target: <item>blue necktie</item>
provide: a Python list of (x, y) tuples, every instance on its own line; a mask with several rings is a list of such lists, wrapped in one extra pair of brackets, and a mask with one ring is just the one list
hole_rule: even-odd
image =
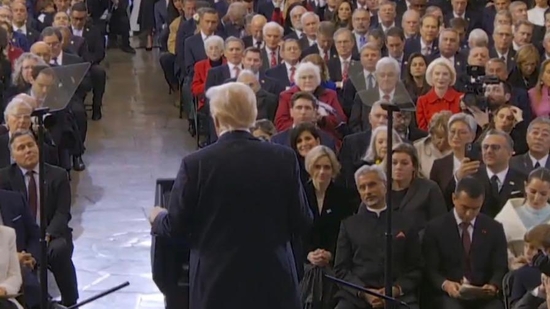
[(359, 46), (360, 44), (359, 48), (360, 48), (364, 45), (366, 44), (366, 37), (363, 35), (361, 35), (359, 41)]

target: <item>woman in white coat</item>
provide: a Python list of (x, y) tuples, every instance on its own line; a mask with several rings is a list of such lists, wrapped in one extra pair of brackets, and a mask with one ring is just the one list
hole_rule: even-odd
[[(0, 225), (0, 295), (3, 299), (7, 295), (15, 295), (19, 293), (22, 283), (22, 279), (19, 261), (16, 246), (16, 235), (14, 229)], [(24, 309), (13, 297), (8, 300), (15, 305), (19, 309)]]
[(537, 168), (530, 173), (525, 184), (525, 198), (515, 198), (509, 199), (495, 219), (503, 224), (507, 240), (509, 252), (510, 264), (511, 270), (516, 269), (528, 262), (523, 255), (524, 249), (524, 235), (532, 228), (540, 224), (550, 223), (550, 204), (547, 202), (550, 197), (550, 170), (543, 168)]

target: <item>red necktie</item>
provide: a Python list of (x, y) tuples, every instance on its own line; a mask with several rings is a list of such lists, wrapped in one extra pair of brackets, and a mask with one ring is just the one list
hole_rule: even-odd
[(293, 65), (290, 69), (290, 83), (295, 83), (294, 78), (296, 68)]
[(348, 79), (349, 63), (349, 61), (344, 61), (343, 63), (342, 80), (345, 81)]
[(383, 96), (384, 101), (389, 102), (390, 100), (390, 96), (386, 94), (384, 95)]
[(470, 228), (470, 223), (464, 222), (460, 222), (460, 226), (462, 233), (462, 246), (463, 244), (465, 262), (466, 266), (465, 277), (469, 279), (471, 272), (470, 257), (471, 241), (471, 237), (468, 231), (469, 226)]
[(34, 171), (29, 171), (25, 174), (29, 177), (28, 192), (29, 205), (34, 219), (36, 221), (37, 214), (38, 210), (37, 186), (34, 175)]
[(325, 62), (328, 62), (329, 61), (328, 52), (326, 51), (324, 51), (324, 57), (323, 57)]
[(237, 66), (235, 66), (234, 68), (235, 74), (235, 76), (237, 79), (240, 73), (240, 68)]
[(275, 51), (272, 51), (271, 56), (271, 60), (270, 67), (273, 67), (277, 65), (278, 63), (276, 53)]

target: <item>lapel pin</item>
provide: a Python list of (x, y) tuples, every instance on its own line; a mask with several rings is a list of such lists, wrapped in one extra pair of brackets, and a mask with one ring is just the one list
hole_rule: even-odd
[(511, 181), (508, 183), (512, 186), (513, 186), (516, 184), (512, 181)]
[(329, 214), (333, 211), (330, 209), (329, 208), (326, 212), (328, 213), (326, 214)]

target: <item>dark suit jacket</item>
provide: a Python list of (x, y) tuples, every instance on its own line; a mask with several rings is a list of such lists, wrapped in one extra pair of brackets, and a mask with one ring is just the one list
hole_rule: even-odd
[(39, 40), (40, 34), (39, 32), (32, 27), (31, 27), (29, 23), (27, 23), (26, 27), (27, 29), (26, 36), (29, 47), (33, 44)]
[[(262, 71), (260, 71), (259, 74), (259, 80), (261, 88), (271, 94), (278, 96), (281, 92), (285, 91), (285, 86), (276, 79), (269, 77)], [(236, 80), (235, 78), (231, 78), (225, 81), (226, 82), (235, 82)]]
[[(71, 229), (68, 225), (71, 218), (70, 210), (71, 200), (71, 191), (69, 182), (67, 172), (61, 168), (46, 164), (44, 173), (46, 185), (45, 197), (46, 205), (42, 207), (45, 211), (47, 224), (46, 232), (53, 238), (66, 237), (71, 237)], [(20, 168), (15, 163), (10, 166), (0, 170), (0, 188), (2, 189), (20, 192), (23, 196), (28, 197), (24, 176)]]
[[(520, 155), (517, 155), (511, 158), (509, 163), (510, 167), (511, 168), (515, 170), (520, 171), (525, 174), (528, 175), (534, 170), (534, 167), (528, 152)], [(547, 160), (546, 163), (545, 168), (550, 169), (550, 160)]]
[(353, 190), (356, 186), (355, 183), (354, 174), (358, 166), (362, 165), (362, 160), (368, 148), (372, 132), (369, 130), (356, 133), (345, 136), (343, 140), (339, 155), (339, 160), (342, 167), (338, 182), (348, 188)]
[(207, 58), (207, 56), (204, 48), (204, 44), (202, 39), (201, 32), (191, 36), (185, 40), (184, 51), (184, 62), (185, 68), (184, 75), (192, 77), (194, 73), (193, 71), (195, 63), (199, 62), (199, 61)]
[[(362, 204), (357, 214), (348, 218), (342, 222), (338, 237), (334, 269), (337, 277), (341, 279), (363, 287), (380, 289), (384, 286), (384, 266), (385, 255), (384, 244), (386, 240), (385, 235), (385, 223), (387, 212), (383, 211), (379, 215), (366, 210), (366, 206)], [(404, 295), (401, 299), (408, 303), (415, 302), (417, 289), (422, 277), (423, 260), (417, 232), (410, 227), (409, 220), (401, 214), (394, 214), (392, 227), (393, 241), (393, 266), (392, 281), (402, 289)], [(336, 297), (342, 297), (353, 303), (358, 308), (365, 308), (364, 301), (355, 296), (357, 291), (349, 288), (344, 288), (337, 292)]]
[[(454, 56), (454, 67), (457, 74), (465, 73), (466, 72), (467, 62), (468, 55), (466, 53), (458, 51)], [(430, 63), (434, 60), (440, 57), (441, 57), (440, 51), (439, 50), (436, 52), (431, 54), (428, 58), (428, 62)]]
[(9, 135), (10, 134), (6, 133), (0, 135), (0, 168), (3, 168), (8, 166), (11, 165), (11, 153), (9, 147)]
[(220, 85), (222, 84), (231, 77), (229, 66), (226, 64), (220, 66), (211, 68), (208, 72), (204, 88), (205, 92), (209, 89), (214, 86)]
[[(176, 36), (176, 45), (175, 49), (176, 61), (176, 75), (181, 78), (185, 77), (187, 73), (187, 67), (185, 61), (185, 41), (194, 34), (194, 32), (196, 29), (196, 23), (194, 19), (190, 19), (180, 23)], [(190, 65), (194, 65), (194, 63), (190, 63)]]
[[(406, 39), (404, 49), (404, 59), (409, 59), (409, 58), (412, 53), (421, 52), (421, 41), (420, 43), (421, 38), (420, 36), (416, 36), (408, 39)], [(436, 37), (432, 43), (431, 55), (438, 52), (438, 40)]]
[[(511, 72), (514, 67), (515, 67), (516, 62), (515, 60), (516, 56), (516, 52), (511, 46), (507, 54), (506, 61), (508, 72)], [(494, 47), (489, 48), (489, 54), (490, 58), (497, 58), (499, 57)]]
[(85, 61), (92, 63), (93, 61), (88, 52), (88, 45), (85, 39), (81, 37), (76, 36), (72, 36), (71, 39), (70, 43), (68, 47), (69, 51), (83, 59)]
[(443, 193), (448, 192), (447, 188), (453, 179), (454, 159), (454, 154), (450, 154), (440, 159), (435, 159), (430, 173), (429, 178), (437, 184)]
[[(517, 171), (511, 168), (510, 167), (504, 181), (498, 194), (493, 193), (490, 181), (487, 174), (486, 167), (482, 164), (478, 171), (474, 176), (475, 177), (482, 182), (485, 187), (485, 197), (481, 212), (493, 218), (497, 215), (508, 200), (513, 197), (524, 197), (524, 183), (528, 177), (523, 172)], [(448, 186), (447, 186), (446, 191), (443, 192), (449, 208), (452, 208), (451, 196), (455, 189), (456, 185), (454, 176), (452, 176)]]
[[(480, 13), (479, 15), (477, 11), (475, 11), (467, 10), (464, 15), (465, 15), (465, 20), (467, 23), (466, 33), (470, 33), (473, 29), (480, 28), (481, 28), (481, 24), (482, 18)], [(454, 15), (451, 8), (451, 10), (444, 16), (444, 22), (446, 26), (450, 28), (450, 20), (454, 18)]]
[(257, 119), (269, 119), (272, 123), (274, 120), (278, 104), (278, 97), (274, 94), (270, 93), (263, 89), (261, 89), (256, 93), (257, 105), (257, 111), (258, 109)]
[(244, 36), (242, 39), (245, 45), (245, 48), (252, 47), (253, 43), (253, 37), (250, 35), (246, 35), (248, 36)]
[[(291, 148), (290, 133), (292, 128), (279, 132), (271, 137), (271, 142), (277, 144), (286, 146)], [(336, 141), (332, 136), (321, 129), (318, 129), (321, 145), (327, 146), (335, 152), (336, 152)]]
[(395, 212), (401, 212), (414, 223), (414, 228), (422, 231), (428, 222), (446, 213), (447, 209), (443, 195), (437, 184), (430, 180), (416, 177), (411, 183), (403, 199), (399, 205), (392, 205)]
[(0, 190), (0, 214), (3, 224), (14, 229), (16, 234), (17, 250), (18, 252), (25, 251), (31, 254), (36, 259), (40, 259), (39, 231), (39, 227), (33, 219), (29, 209), (25, 198), (20, 193), (3, 190)]
[[(464, 257), (464, 251), (458, 225), (453, 210), (445, 215), (427, 224), (423, 238), (423, 254), (426, 260), (426, 274), (433, 292), (440, 294), (444, 293), (441, 288), (445, 279), (460, 283), (465, 274), (466, 264)], [(501, 287), (503, 278), (508, 270), (507, 251), (506, 239), (502, 225), (486, 215), (479, 214), (475, 221), (470, 252), (471, 279), (469, 278), (472, 285), (481, 286), (485, 284), (491, 284), (497, 287)]]
[(258, 14), (260, 14), (266, 17), (268, 21), (271, 20), (273, 14), (274, 8), (273, 2), (271, 1), (263, 1), (262, 3), (258, 5)]
[(274, 79), (284, 87), (289, 87), (291, 84), (287, 71), (286, 65), (284, 62), (276, 66), (265, 71), (265, 75), (269, 77)]
[[(320, 52), (319, 48), (317, 44), (315, 44), (302, 51), (301, 58), (302, 59), (307, 56), (311, 54), (319, 54)], [(330, 55), (329, 60), (333, 58), (338, 58), (338, 54), (336, 49), (334, 45), (332, 45), (330, 49)]]
[[(84, 60), (76, 55), (70, 54), (71, 53), (61, 52), (63, 53), (62, 58), (62, 63), (59, 63), (60, 66), (62, 66), (78, 64), (84, 63)], [(78, 87), (77, 92), (78, 93), (82, 95), (92, 90), (92, 85), (91, 78), (88, 71), (84, 76), (82, 80), (82, 81)]]
[[(262, 71), (266, 71), (270, 69), (271, 69), (271, 55), (268, 55), (266, 50), (265, 47), (261, 49)], [(278, 55), (277, 54), (278, 58), (277, 63), (280, 64), (281, 64), (283, 60), (282, 61), (281, 54), (281, 50), (279, 50)]]
[(529, 292), (524, 295), (514, 306), (514, 309), (547, 309), (546, 299), (544, 298), (537, 297), (533, 295), (532, 294), (530, 290)]
[(93, 64), (99, 64), (105, 57), (106, 50), (105, 41), (104, 37), (101, 35), (100, 31), (93, 26), (88, 26), (88, 25), (84, 27), (82, 36), (85, 40), (88, 46), (88, 57), (87, 61), (91, 62)]
[(167, 213), (160, 214), (153, 223), (152, 232), (157, 235), (186, 238), (190, 246), (190, 303), (189, 307), (195, 309), (238, 308), (299, 309), (298, 286), (295, 264), (290, 242), (293, 236), (300, 237), (310, 226), (312, 219), (303, 188), (300, 182), (299, 168), (295, 153), (291, 149), (259, 141), (246, 131), (232, 131), (220, 136), (217, 142), (202, 150), (184, 157), (173, 188)]

